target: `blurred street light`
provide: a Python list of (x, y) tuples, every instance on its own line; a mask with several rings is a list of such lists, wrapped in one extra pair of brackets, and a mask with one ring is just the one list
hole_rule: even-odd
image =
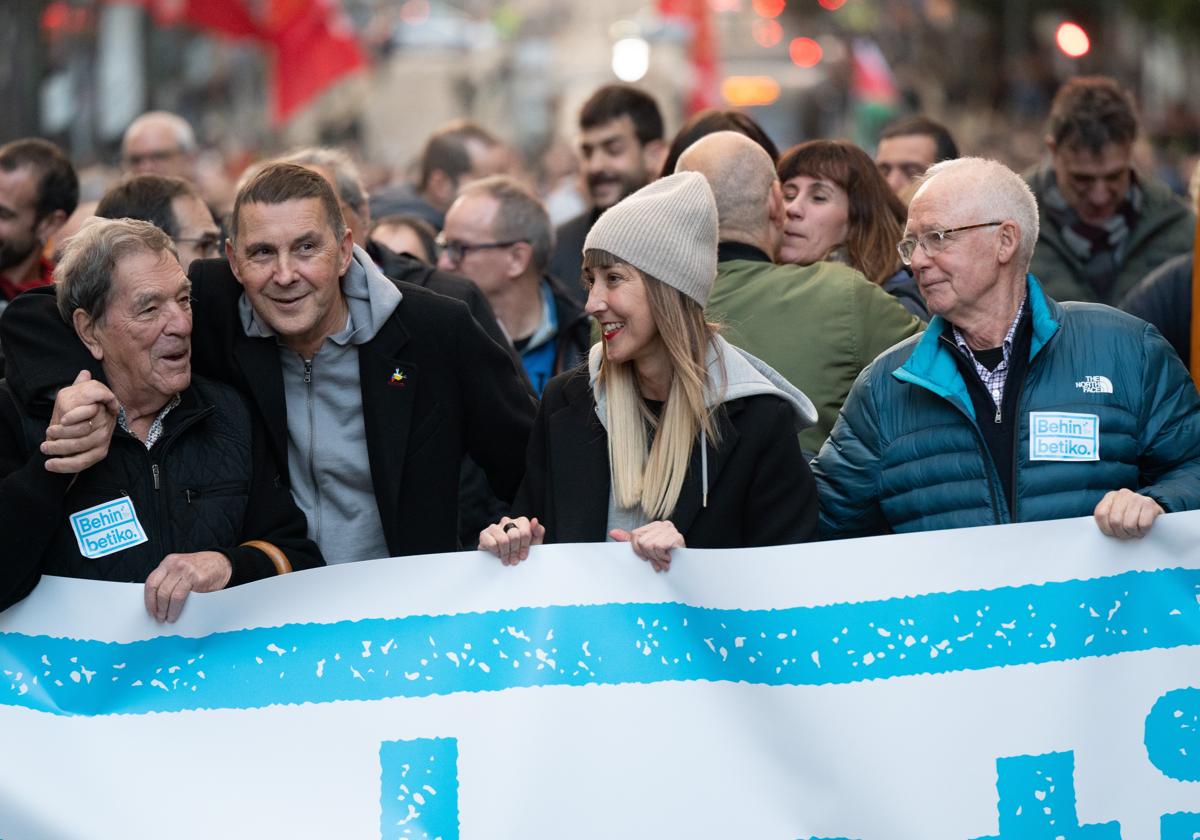
[(779, 44), (782, 39), (783, 31), (778, 21), (771, 19), (761, 19), (753, 21), (752, 32), (755, 41), (764, 48), (770, 48)]
[(723, 81), (721, 87), (722, 98), (732, 107), (738, 108), (770, 105), (778, 100), (781, 89), (780, 84), (770, 76), (730, 76)]
[(649, 72), (650, 46), (646, 40), (640, 37), (627, 37), (614, 42), (612, 50), (612, 68), (615, 75), (624, 82), (631, 83), (641, 80)]
[(1090, 38), (1084, 29), (1075, 23), (1068, 21), (1061, 24), (1058, 28), (1055, 36), (1056, 44), (1063, 53), (1072, 58), (1078, 58), (1087, 54), (1090, 49)]
[(791, 41), (789, 48), (789, 54), (793, 63), (800, 67), (809, 68), (816, 66), (821, 60), (823, 56), (823, 49), (817, 41), (807, 37), (797, 37)]
[(776, 18), (783, 12), (786, 5), (786, 0), (753, 0), (753, 8), (756, 14), (764, 18)]

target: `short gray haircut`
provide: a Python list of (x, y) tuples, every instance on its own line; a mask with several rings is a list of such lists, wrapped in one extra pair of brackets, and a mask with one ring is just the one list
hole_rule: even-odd
[(960, 198), (957, 207), (969, 207), (980, 217), (974, 221), (1013, 220), (1020, 227), (1020, 241), (1015, 259), (1023, 274), (1028, 270), (1039, 235), (1039, 215), (1037, 201), (1028, 183), (1018, 174), (998, 161), (975, 157), (965, 157), (937, 163), (930, 167), (922, 178), (918, 193), (923, 192), (932, 181), (941, 176), (962, 181), (957, 194)]
[(302, 166), (319, 166), (329, 171), (334, 178), (336, 191), (342, 201), (361, 215), (366, 215), (368, 208), (368, 198), (360, 172), (350, 155), (341, 149), (328, 147), (309, 147), (298, 150), (276, 159), (276, 163), (290, 163)]
[(480, 194), (489, 196), (497, 201), (498, 205), (493, 224), (493, 236), (499, 241), (524, 241), (529, 243), (532, 249), (531, 265), (537, 272), (542, 272), (548, 263), (554, 244), (554, 235), (547, 211), (537, 195), (526, 185), (510, 176), (498, 175), (471, 182), (460, 191), (459, 198)]
[(120, 260), (137, 253), (168, 253), (177, 260), (177, 251), (171, 238), (161, 229), (148, 222), (130, 219), (104, 219), (97, 217), (89, 221), (66, 242), (62, 256), (54, 271), (57, 307), (64, 321), (71, 324), (74, 311), (82, 308), (94, 321), (103, 318), (112, 296), (113, 274)]
[(167, 111), (150, 111), (142, 114), (133, 120), (125, 130), (122, 140), (122, 149), (127, 139), (133, 132), (149, 123), (161, 122), (169, 126), (175, 137), (176, 144), (183, 153), (190, 154), (197, 150), (197, 144), (193, 128), (185, 119), (178, 115)]
[(690, 171), (700, 172), (709, 182), (717, 206), (721, 236), (741, 234), (757, 237), (770, 227), (769, 204), (772, 186), (778, 182), (775, 163), (768, 152), (757, 142), (740, 132), (724, 130), (701, 137), (680, 154), (675, 173)]

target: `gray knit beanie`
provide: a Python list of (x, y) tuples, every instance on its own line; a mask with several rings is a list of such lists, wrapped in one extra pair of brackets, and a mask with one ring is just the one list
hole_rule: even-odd
[(655, 181), (622, 200), (601, 215), (585, 238), (584, 251), (594, 249), (603, 250), (685, 294), (705, 306), (713, 288), (717, 272), (718, 214), (713, 194), (705, 176), (690, 171), (670, 175)]

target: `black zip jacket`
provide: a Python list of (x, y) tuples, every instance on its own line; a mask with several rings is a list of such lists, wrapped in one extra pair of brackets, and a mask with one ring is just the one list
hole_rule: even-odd
[[(317, 546), (307, 539), (305, 519), (281, 481), (260, 428), (253, 420), (247, 405), (231, 388), (196, 378), (164, 421), (162, 435), (150, 449), (124, 430), (116, 430), (106, 459), (74, 476), (49, 473), (37, 446), (43, 438), (49, 416), (32, 416), (19, 409), (7, 385), (0, 386), (0, 538), (0, 609), (26, 597), (43, 574), (142, 583), (167, 554), (218, 550), (230, 559), (233, 570), (230, 586), (274, 575), (274, 566), (262, 551), (240, 545), (248, 540), (266, 540), (284, 551), (295, 570), (324, 565)], [(101, 557), (89, 558), (82, 554), (69, 521), (70, 515), (125, 496), (129, 497), (148, 541)]]

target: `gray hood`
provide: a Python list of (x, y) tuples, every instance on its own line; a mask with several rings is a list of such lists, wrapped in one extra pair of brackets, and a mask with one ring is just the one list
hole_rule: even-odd
[[(705, 402), (710, 409), (725, 402), (760, 394), (774, 394), (790, 403), (794, 409), (797, 434), (805, 428), (814, 424), (817, 418), (816, 409), (807, 396), (788, 382), (776, 371), (760, 359), (734, 346), (718, 335), (709, 344), (706, 359), (707, 368)], [(589, 379), (596, 405), (596, 412), (607, 433), (606, 388), (598, 387), (597, 378), (604, 347), (596, 343), (589, 352)], [(706, 434), (702, 426), (700, 436), (702, 506), (706, 508), (709, 484)], [(610, 523), (616, 508), (610, 491)]]
[[(707, 379), (705, 398), (706, 405), (711, 408), (723, 403), (759, 394), (773, 394), (792, 404), (796, 417), (796, 428), (798, 432), (814, 424), (817, 418), (815, 406), (807, 396), (762, 360), (731, 344), (722, 337), (716, 336), (710, 344), (706, 357)], [(606, 389), (596, 384), (603, 352), (602, 344), (598, 343), (591, 348), (589, 356), (589, 381), (595, 398), (597, 415), (607, 431), (606, 418)]]

